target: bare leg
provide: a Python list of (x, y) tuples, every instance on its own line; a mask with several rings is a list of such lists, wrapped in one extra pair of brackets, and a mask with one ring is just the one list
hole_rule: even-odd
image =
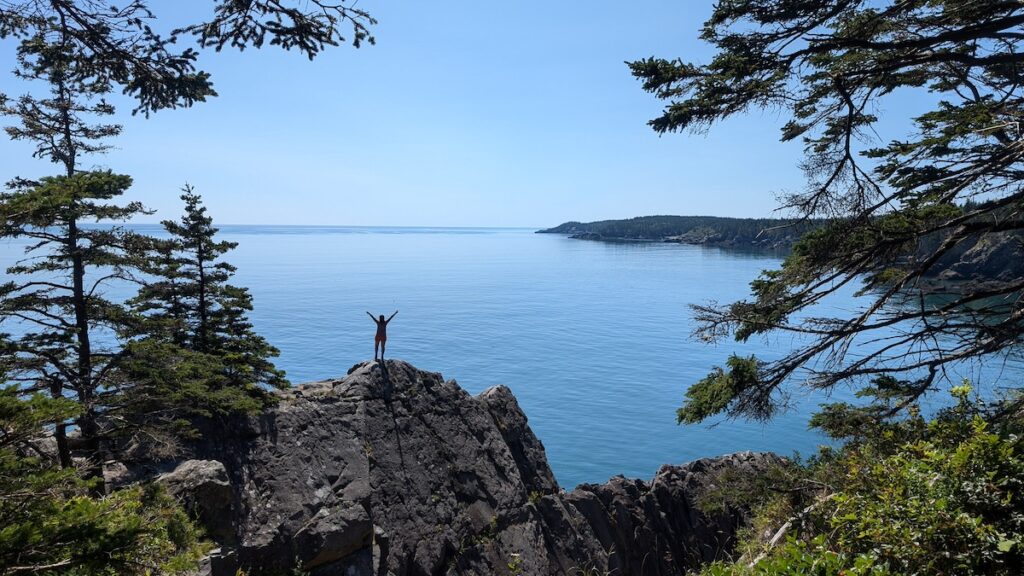
[(386, 345), (386, 341), (382, 341), (381, 344), (381, 353), (380, 357), (382, 361), (384, 358), (384, 353)]
[(375, 341), (374, 346), (374, 360), (377, 360), (378, 356), (378, 347), (380, 346), (380, 342), (379, 341)]

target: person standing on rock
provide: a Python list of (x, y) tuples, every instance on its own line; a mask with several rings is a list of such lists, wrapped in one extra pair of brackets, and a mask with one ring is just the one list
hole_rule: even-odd
[(378, 360), (378, 346), (380, 351), (380, 359), (383, 360), (387, 337), (386, 330), (387, 324), (398, 314), (397, 309), (391, 316), (386, 319), (382, 313), (377, 319), (368, 311), (366, 312), (375, 323), (377, 327), (374, 343), (374, 360)]

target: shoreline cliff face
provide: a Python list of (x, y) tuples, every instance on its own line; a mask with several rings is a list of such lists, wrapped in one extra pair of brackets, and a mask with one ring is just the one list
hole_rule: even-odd
[(289, 573), (297, 565), (313, 576), (338, 575), (404, 576), (466, 574), (564, 575), (575, 574), (658, 575), (679, 574), (731, 551), (737, 530), (747, 521), (747, 511), (730, 509), (708, 516), (694, 502), (726, 470), (762, 470), (778, 459), (774, 455), (745, 453), (662, 468), (651, 482), (617, 477), (604, 484), (585, 484), (568, 493), (561, 490), (547, 462), (544, 450), (508, 387), (496, 386), (474, 397), (454, 382), (396, 360), (358, 364), (344, 378), (302, 385), (281, 394), (279, 404), (261, 415), (209, 426), (189, 460), (159, 479), (200, 517), (220, 546), (204, 567), (206, 574), (233, 576), (239, 567), (249, 576)]

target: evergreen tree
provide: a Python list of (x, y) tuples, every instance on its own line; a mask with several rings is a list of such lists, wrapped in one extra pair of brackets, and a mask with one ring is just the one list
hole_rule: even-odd
[(269, 359), (278, 355), (278, 351), (254, 331), (246, 313), (252, 310), (252, 297), (246, 289), (227, 284), (237, 268), (222, 260), (223, 255), (236, 247), (238, 243), (216, 240), (217, 229), (198, 195), (191, 186), (185, 186), (181, 198), (185, 203), (185, 212), (180, 221), (167, 220), (162, 223), (170, 237), (155, 260), (152, 270), (159, 277), (141, 290), (134, 302), (137, 310), (159, 326), (146, 332), (161, 333), (164, 340), (183, 346), (192, 352), (212, 356), (221, 366), (226, 385), (247, 389), (262, 386), (281, 388), (288, 386), (283, 374)]
[[(104, 139), (118, 134), (121, 127), (100, 121), (115, 111), (103, 98), (113, 88), (110, 73), (81, 50), (83, 44), (61, 20), (51, 19), (37, 24), (34, 34), (19, 44), (17, 75), (22, 79), (41, 82), (49, 87), (48, 97), (23, 96), (16, 103), (0, 107), (0, 112), (16, 117), (20, 123), (6, 129), (12, 138), (29, 140), (36, 145), (35, 154), (61, 165), (63, 175), (32, 181), (17, 178), (0, 198), (3, 236), (28, 239), (27, 258), (7, 270), (16, 280), (0, 286), (0, 323), (17, 325), (20, 335), (13, 345), (12, 373), (27, 394), (46, 389), (53, 398), (74, 397), (82, 408), (74, 422), (57, 422), (56, 437), (59, 459), (65, 468), (72, 464), (65, 431), (68, 425), (76, 424), (86, 449), (94, 454), (99, 448), (99, 419), (119, 352), (115, 337), (130, 321), (127, 307), (104, 296), (104, 286), (115, 281), (132, 281), (148, 250), (148, 239), (111, 224), (145, 212), (143, 205), (134, 202), (121, 206), (110, 202), (130, 187), (131, 178), (103, 171), (79, 172), (79, 156), (105, 151)], [(101, 228), (83, 227), (88, 222), (106, 224)]]
[(225, 253), (237, 247), (237, 243), (214, 240), (218, 230), (213, 225), (212, 218), (207, 214), (200, 197), (191, 186), (186, 185), (180, 198), (185, 202), (185, 212), (180, 221), (165, 220), (161, 223), (171, 236), (180, 253), (178, 260), (180, 266), (178, 274), (183, 281), (185, 293), (191, 302), (184, 307), (186, 324), (192, 329), (191, 349), (208, 354), (217, 348), (214, 312), (226, 282), (235, 271), (235, 267), (220, 259)]
[[(179, 35), (193, 35), (201, 46), (259, 47), (264, 43), (298, 49), (312, 59), (322, 48), (342, 42), (341, 26), (351, 24), (355, 46), (368, 39), (369, 14), (341, 3), (216, 0), (214, 18), (161, 35), (153, 30), (153, 16), (144, 0), (113, 4), (98, 0), (0, 2), (0, 37), (17, 45), (16, 79), (47, 90), (14, 98), (0, 92), (0, 114), (18, 120), (5, 130), (12, 139), (33, 142), (36, 155), (60, 165), (60, 175), (31, 180), (17, 178), (0, 197), (0, 236), (27, 241), (26, 258), (6, 270), (14, 279), (0, 285), (0, 327), (14, 334), (0, 338), (0, 484), (0, 573), (134, 574), (173, 573), (191, 571), (203, 549), (184, 513), (154, 486), (135, 486), (104, 496), (98, 469), (113, 439), (129, 437), (130, 445), (166, 445), (172, 453), (177, 436), (192, 431), (183, 417), (191, 406), (254, 409), (259, 403), (228, 384), (233, 376), (214, 356), (184, 349), (185, 340), (168, 343), (140, 334), (140, 315), (104, 293), (111, 283), (136, 282), (138, 270), (154, 261), (146, 256), (154, 247), (166, 257), (173, 253), (149, 239), (115, 225), (145, 211), (139, 203), (113, 203), (131, 184), (131, 178), (108, 171), (81, 171), (81, 158), (106, 150), (105, 139), (120, 134), (121, 126), (103, 121), (115, 111), (105, 97), (117, 88), (136, 102), (135, 111), (145, 114), (195, 103), (215, 95), (208, 74), (196, 69), (196, 50), (174, 48)], [(87, 465), (86, 479), (80, 478), (68, 438), (68, 427), (77, 427)], [(231, 345), (264, 361), (271, 349), (256, 342)], [(56, 453), (52, 456), (33, 441), (51, 429)], [(243, 313), (226, 322), (233, 334), (248, 334)], [(227, 296), (232, 307), (248, 304), (245, 292)]]
[[(922, 290), (925, 280), (973, 246), (1004, 245), (1010, 257), (1020, 259), (1019, 237), (1024, 229), (1024, 169), (1020, 126), (1024, 105), (1024, 6), (1017, 2), (816, 0), (737, 0), (718, 3), (701, 34), (717, 51), (707, 65), (655, 58), (630, 63), (633, 72), (655, 96), (670, 101), (662, 115), (650, 122), (655, 131), (700, 130), (752, 108), (779, 108), (790, 118), (781, 129), (782, 140), (803, 139), (808, 190), (790, 197), (783, 206), (801, 218), (825, 218), (828, 224), (804, 236), (779, 270), (768, 271), (752, 283), (752, 299), (727, 305), (698, 306), (699, 336), (712, 341), (732, 333), (739, 340), (770, 332), (797, 333), (809, 341), (774, 362), (735, 357), (690, 388), (679, 421), (696, 422), (718, 413), (769, 419), (784, 401), (783, 385), (791, 381), (825, 391), (843, 382), (873, 380), (884, 385), (891, 405), (877, 412), (891, 415), (915, 403), (955, 363), (1010, 353), (1024, 341), (1024, 282), (1019, 267), (1004, 271), (999, 252), (982, 253), (982, 266), (995, 271), (985, 283), (946, 286), (941, 298), (931, 298)], [(873, 139), (886, 96), (895, 93), (918, 94), (925, 111), (913, 119), (916, 131), (903, 140), (882, 143)], [(828, 295), (856, 283), (863, 283), (864, 305), (850, 316), (823, 318), (805, 312)]]
[[(81, 433), (84, 447), (95, 456), (103, 434), (98, 421), (105, 414), (107, 424), (119, 430), (117, 406), (123, 414), (146, 402), (124, 403), (126, 387), (146, 388), (130, 381), (129, 358), (138, 352), (151, 359), (156, 347), (125, 346), (126, 337), (138, 338), (137, 321), (126, 307), (103, 296), (106, 283), (133, 280), (152, 242), (116, 226), (105, 229), (83, 228), (83, 223), (125, 220), (144, 210), (137, 202), (119, 206), (108, 202), (128, 188), (131, 179), (108, 172), (80, 172), (80, 158), (106, 150), (104, 139), (118, 135), (122, 127), (102, 120), (115, 112), (105, 97), (117, 87), (136, 101), (135, 112), (148, 113), (193, 104), (215, 95), (207, 73), (195, 69), (197, 52), (190, 48), (176, 49), (177, 37), (189, 33), (203, 46), (261, 46), (264, 41), (286, 48), (295, 47), (312, 58), (323, 48), (343, 40), (340, 25), (351, 23), (354, 45), (369, 39), (366, 28), (374, 22), (366, 13), (340, 3), (300, 9), (282, 2), (214, 2), (215, 18), (162, 35), (153, 30), (154, 17), (144, 0), (133, 0), (117, 6), (98, 0), (56, 0), (52, 2), (17, 2), (0, 4), (0, 37), (17, 41), (16, 79), (47, 87), (47, 94), (28, 93), (14, 100), (0, 93), (0, 112), (19, 121), (5, 129), (12, 139), (33, 142), (36, 156), (49, 159), (61, 166), (62, 176), (32, 180), (15, 179), (10, 192), (0, 197), (3, 236), (30, 239), (28, 258), (8, 270), (17, 278), (0, 289), (0, 322), (19, 335), (11, 351), (13, 366), (9, 381), (18, 383), (27, 395), (45, 389), (55, 398), (72, 397), (83, 407), (74, 419), (56, 423), (55, 433), (61, 465), (72, 465), (66, 429), (75, 425)], [(146, 422), (144, 418), (132, 417), (119, 422)]]
[(134, 309), (145, 316), (145, 324), (138, 329), (140, 335), (153, 337), (160, 341), (169, 342), (181, 348), (187, 347), (191, 341), (190, 328), (187, 324), (187, 312), (186, 301), (189, 296), (185, 289), (182, 269), (182, 263), (177, 251), (177, 241), (153, 238), (153, 246), (145, 270), (150, 276), (132, 302)]
[(163, 34), (158, 32), (160, 21), (147, 0), (129, 0), (119, 3), (102, 0), (17, 0), (0, 3), (0, 37), (31, 38), (56, 29), (66, 32), (67, 41), (74, 43), (81, 53), (95, 62), (99, 78), (121, 85), (138, 103), (137, 111), (145, 113), (192, 104), (214, 95), (206, 73), (194, 70), (198, 54), (193, 48), (176, 49), (184, 37), (192, 37), (200, 47), (211, 47), (218, 51), (227, 46), (242, 50), (267, 44), (288, 50), (295, 49), (312, 59), (324, 49), (347, 42), (358, 48), (365, 42), (375, 43), (369, 28), (377, 23), (369, 13), (355, 6), (358, 1), (346, 0), (208, 0), (201, 11), (204, 16), (212, 11), (209, 19), (188, 19), (177, 28), (166, 28)]
[(148, 243), (146, 239), (117, 226), (106, 228), (84, 228), (80, 225), (87, 220), (107, 222), (125, 220), (143, 211), (135, 202), (122, 207), (109, 202), (130, 186), (131, 178), (107, 172), (82, 172), (69, 176), (48, 177), (32, 183), (24, 182), (11, 192), (0, 194), (0, 214), (3, 218), (2, 233), (5, 237), (28, 239), (27, 258), (8, 268), (7, 273), (19, 279), (0, 285), (0, 321), (20, 333), (9, 349), (10, 381), (18, 382), (25, 394), (46, 391), (54, 398), (74, 397), (82, 409), (74, 420), (57, 422), (56, 437), (61, 465), (71, 466), (71, 456), (65, 432), (68, 425), (77, 425), (87, 450), (97, 451), (100, 428), (98, 421), (111, 390), (111, 375), (121, 352), (116, 343), (116, 331), (131, 319), (125, 305), (104, 296), (104, 286), (115, 280), (132, 280)]
[(213, 315), (211, 339), (212, 343), (211, 353), (221, 359), (225, 369), (225, 374), (232, 385), (249, 387), (253, 385), (260, 385), (281, 389), (289, 387), (289, 383), (285, 378), (285, 373), (277, 368), (270, 359), (279, 355), (279, 351), (255, 332), (247, 313), (253, 310), (252, 297), (246, 288), (225, 284), (220, 290)]

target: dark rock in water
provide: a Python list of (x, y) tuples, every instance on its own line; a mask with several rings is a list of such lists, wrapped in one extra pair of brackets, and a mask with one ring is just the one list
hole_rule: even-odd
[[(747, 453), (662, 468), (651, 482), (616, 478), (604, 485), (584, 485), (567, 495), (559, 489), (542, 447), (508, 388), (496, 386), (473, 398), (454, 382), (400, 361), (357, 364), (345, 378), (303, 385), (281, 394), (280, 403), (257, 418), (241, 418), (206, 429), (204, 442), (195, 448), (196, 456), (224, 463), (232, 494), (223, 498), (233, 534), (218, 537), (222, 547), (205, 569), (214, 576), (233, 574), (236, 566), (251, 576), (287, 572), (297, 565), (313, 575), (409, 576), (455, 574), (570, 575), (589, 570), (620, 575), (679, 574), (730, 549), (745, 513), (733, 510), (709, 517), (697, 510), (694, 501), (724, 469), (742, 467), (758, 469), (772, 463), (774, 456)], [(185, 463), (193, 469), (214, 466)]]

